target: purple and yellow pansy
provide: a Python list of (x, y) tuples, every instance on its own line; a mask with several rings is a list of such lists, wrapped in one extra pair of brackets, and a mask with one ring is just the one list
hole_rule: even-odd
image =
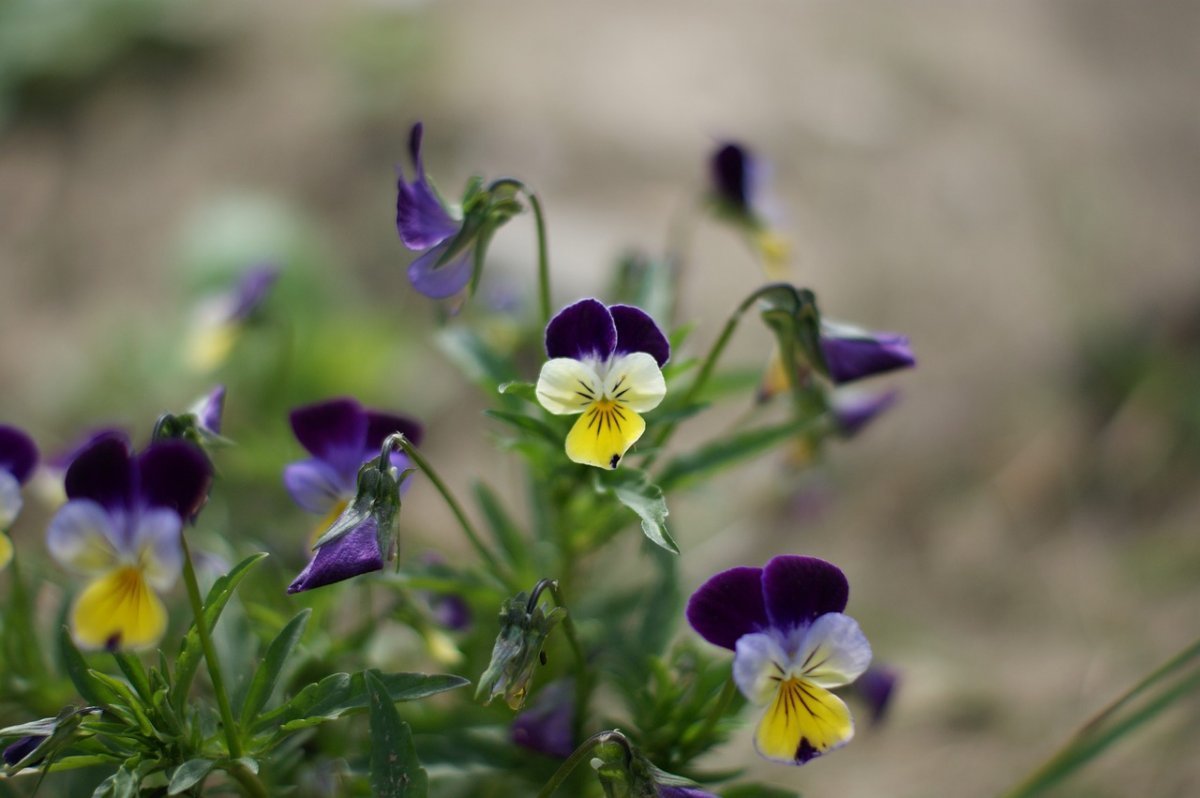
[(670, 346), (665, 335), (650, 316), (638, 308), (625, 305), (606, 306), (596, 299), (584, 299), (561, 310), (548, 324), (545, 335), (546, 352), (550, 359), (543, 366), (535, 389), (538, 402), (554, 415), (580, 415), (566, 438), (566, 454), (573, 462), (612, 470), (646, 429), (641, 414), (656, 408), (667, 393), (661, 369), (670, 358)]
[(85, 648), (143, 648), (155, 645), (166, 629), (168, 612), (156, 592), (170, 589), (180, 574), (183, 558), (181, 539), (184, 522), (193, 518), (205, 502), (212, 475), (210, 463), (198, 448), (181, 441), (157, 441), (135, 456), (124, 436), (108, 433), (81, 451), (66, 471), (65, 486), (68, 502), (53, 516), (46, 535), (50, 554), (63, 566), (89, 579), (75, 600), (70, 615), (70, 630), (78, 646)]
[(5, 568), (13, 557), (13, 547), (7, 533), (22, 509), (23, 503), (21, 488), (32, 474), (38, 460), (38, 451), (32, 439), (18, 428), (0, 424), (0, 569)]
[(714, 575), (693, 594), (687, 605), (688, 622), (708, 642), (734, 651), (733, 678), (741, 692), (752, 704), (766, 708), (755, 734), (755, 747), (766, 759), (799, 765), (846, 744), (854, 735), (854, 724), (847, 705), (829, 690), (853, 683), (871, 664), (871, 648), (856, 621), (842, 613), (848, 600), (848, 583), (839, 568), (812, 556), (776, 556), (763, 567), (737, 567)]

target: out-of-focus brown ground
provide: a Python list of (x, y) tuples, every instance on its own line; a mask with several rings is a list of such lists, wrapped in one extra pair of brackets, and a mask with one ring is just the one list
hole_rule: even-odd
[[(762, 777), (818, 797), (995, 795), (1132, 680), (1194, 638), (1200, 626), (1200, 480), (1177, 480), (1135, 511), (1104, 491), (1081, 492), (1076, 475), (1099, 470), (1103, 487), (1145, 480), (1174, 432), (1135, 407), (1096, 431), (1080, 421), (1079, 396), (1068, 391), (1083, 333), (1182, 313), (1200, 291), (1200, 45), (1200, 12), (1191, 4), (985, 2), (981, 3), (476, 3), (218, 3), (187, 18), (207, 44), (194, 62), (156, 73), (118, 68), (65, 112), (23, 118), (0, 136), (0, 367), (4, 420), (52, 417), (94, 337), (132, 317), (153, 320), (178, 299), (177, 275), (163, 270), (190, 215), (232, 188), (282, 196), (317, 221), (337, 262), (400, 314), (429, 314), (405, 286), (392, 221), (392, 163), (402, 161), (407, 124), (426, 120), (431, 168), (449, 194), (475, 169), (523, 176), (538, 187), (549, 212), (559, 301), (599, 290), (607, 264), (629, 244), (659, 248), (670, 218), (701, 184), (704, 157), (718, 137), (741, 137), (771, 159), (779, 216), (797, 244), (795, 279), (816, 289), (828, 314), (912, 335), (921, 368), (893, 380), (905, 390), (902, 405), (803, 485), (820, 512), (782, 512), (777, 462), (768, 460), (672, 506), (689, 585), (732, 563), (759, 563), (778, 551), (813, 553), (840, 563), (853, 581), (852, 606), (882, 658), (903, 670), (903, 686), (889, 723), (835, 755), (799, 770), (757, 764), (745, 739), (723, 750), (723, 762), (753, 763)], [(1200, 794), (1197, 705), (1193, 699), (1108, 755), (1062, 795), (1179, 797)], [(699, 320), (693, 348), (709, 342), (731, 305), (761, 278), (727, 229), (700, 227), (687, 275), (684, 316)], [(476, 406), (453, 378), (437, 378), (436, 393), (397, 398), (431, 417), (431, 448), (460, 480), (480, 469), (481, 429), (459, 419)], [(519, 276), (532, 264), (528, 231), (515, 225), (496, 241), (495, 260)], [(765, 359), (766, 335), (749, 325), (732, 350), (747, 363)]]

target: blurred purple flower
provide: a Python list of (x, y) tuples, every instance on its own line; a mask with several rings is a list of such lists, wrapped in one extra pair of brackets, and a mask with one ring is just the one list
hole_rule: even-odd
[(516, 744), (554, 758), (566, 759), (576, 748), (573, 732), (575, 711), (574, 696), (574, 681), (570, 679), (561, 679), (548, 684), (542, 689), (529, 707), (514, 718), (510, 730), (511, 739)]
[(867, 670), (854, 685), (854, 690), (868, 705), (872, 724), (878, 724), (884, 720), (892, 702), (900, 679), (899, 673), (896, 669), (883, 665), (874, 665)]
[(728, 141), (721, 143), (711, 157), (709, 164), (711, 188), (713, 196), (723, 209), (750, 220), (756, 216), (754, 205), (760, 184), (761, 165), (749, 150), (739, 142)]
[(895, 333), (873, 332), (846, 325), (822, 322), (821, 345), (831, 379), (837, 384), (843, 384), (890, 371), (915, 366), (916, 360), (907, 337)]
[(842, 435), (847, 438), (855, 436), (879, 415), (892, 407), (899, 400), (899, 391), (895, 389), (880, 393), (859, 392), (848, 389), (834, 394), (832, 401), (832, 409), (835, 422)]
[(12, 544), (6, 533), (22, 509), (23, 503), (21, 488), (28, 480), (36, 465), (39, 451), (32, 439), (18, 428), (0, 424), (0, 570), (8, 565), (13, 555)]
[(30, 735), (19, 739), (5, 748), (2, 755), (5, 764), (11, 767), (25, 759), (31, 754), (47, 739), (47, 735)]

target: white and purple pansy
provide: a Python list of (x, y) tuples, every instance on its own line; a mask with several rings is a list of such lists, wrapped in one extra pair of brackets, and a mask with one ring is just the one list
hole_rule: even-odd
[(847, 705), (829, 690), (853, 683), (871, 664), (871, 648), (856, 621), (842, 613), (848, 600), (848, 583), (838, 567), (817, 558), (790, 555), (774, 557), (763, 568), (739, 567), (718, 573), (702, 585), (689, 600), (686, 613), (690, 624), (708, 642), (734, 651), (733, 677), (739, 689), (751, 703), (766, 708), (755, 735), (756, 750), (767, 759), (798, 765), (846, 744), (854, 735), (854, 724)]
[(566, 438), (566, 454), (573, 462), (612, 470), (646, 429), (641, 414), (657, 408), (667, 391), (661, 368), (669, 359), (670, 347), (666, 337), (649, 315), (635, 307), (623, 305), (606, 306), (596, 299), (584, 299), (561, 310), (548, 324), (544, 339), (549, 360), (543, 365), (536, 388), (537, 399), (544, 408), (555, 415), (581, 415)]
[(465, 288), (471, 277), (473, 268), (471, 247), (467, 247), (448, 263), (438, 265), (441, 259), (462, 228), (463, 222), (450, 213), (426, 177), (421, 151), (424, 126), (418, 122), (411, 129), (409, 143), (410, 156), (415, 177), (410, 183), (399, 169), (396, 214), (396, 224), (399, 237), (406, 248), (421, 254), (409, 265), (408, 276), (414, 288), (425, 296), (437, 299), (451, 297)]
[(830, 378), (839, 385), (895, 370), (916, 366), (916, 360), (908, 338), (897, 333), (874, 332), (846, 324), (822, 321), (821, 328), (821, 346)]
[(85, 648), (142, 648), (154, 645), (166, 630), (168, 613), (155, 592), (169, 589), (177, 579), (182, 565), (181, 535), (184, 522), (196, 515), (206, 499), (212, 475), (210, 463), (199, 449), (183, 441), (159, 441), (134, 456), (125, 437), (107, 433), (82, 450), (68, 468), (64, 482), (68, 501), (53, 517), (46, 534), (49, 552), (61, 565), (89, 579), (76, 598), (70, 614), (70, 632), (78, 645)]
[(19, 428), (0, 424), (0, 569), (6, 568), (13, 556), (12, 544), (6, 533), (22, 510), (23, 502), (21, 488), (32, 474), (38, 459), (38, 450), (32, 439)]

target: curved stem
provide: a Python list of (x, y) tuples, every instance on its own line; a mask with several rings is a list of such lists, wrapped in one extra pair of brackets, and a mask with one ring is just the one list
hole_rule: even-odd
[(242, 746), (225, 687), (219, 661), (216, 655), (204, 616), (204, 609), (186, 535), (180, 535), (183, 555), (183, 574), (189, 601), (194, 617), (194, 621), (218, 704), (230, 758), (236, 759), (242, 756)]
[(537, 795), (536, 798), (550, 798), (554, 793), (578, 766), (581, 762), (585, 761), (594, 749), (603, 744), (614, 742), (618, 743), (625, 749), (627, 756), (632, 757), (632, 752), (628, 741), (619, 730), (606, 730), (598, 733), (590, 737), (582, 743), (560, 767)]
[[(723, 352), (746, 311), (762, 296), (773, 291), (792, 288), (788, 283), (770, 283), (757, 289), (742, 301), (727, 320), (720, 334), (708, 352), (698, 374), (692, 382), (680, 403), (680, 407), (687, 407), (699, 396), (711, 377), (717, 362)], [(661, 427), (652, 445), (653, 450), (641, 464), (644, 471), (649, 469), (673, 433), (679, 422), (672, 421)]]
[(402, 450), (433, 484), (455, 516), (461, 528), (472, 546), (489, 567), (492, 573), (513, 589), (517, 589), (513, 580), (507, 573), (496, 556), (484, 543), (467, 516), (461, 505), (438, 474), (407, 437), (400, 433), (391, 434), (384, 442), (380, 462), (380, 469), (385, 468), (390, 453), (397, 449)]
[(577, 672), (575, 680), (575, 710), (573, 722), (572, 739), (578, 739), (581, 732), (591, 688), (591, 680), (586, 657), (578, 636), (571, 612), (563, 599), (559, 583), (555, 580), (543, 578), (535, 586), (531, 592), (526, 614), (531, 614), (536, 606), (542, 591), (548, 589), (551, 593), (557, 606), (568, 612), (562, 622), (564, 631), (576, 662)]
[(489, 191), (502, 187), (510, 187), (524, 195), (529, 203), (535, 218), (538, 254), (539, 307), (544, 325), (549, 323), (552, 310), (550, 292), (548, 241), (543, 209), (539, 197), (523, 182), (515, 178), (500, 178), (489, 184)]

